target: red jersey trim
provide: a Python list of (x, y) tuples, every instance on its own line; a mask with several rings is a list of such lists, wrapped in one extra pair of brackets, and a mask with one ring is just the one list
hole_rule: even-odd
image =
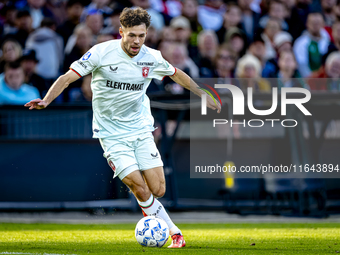
[[(175, 69), (175, 71), (173, 75), (168, 75), (170, 76), (174, 76), (176, 74), (177, 70), (176, 66)], [(166, 76), (165, 75), (162, 79), (162, 81), (163, 81)]]
[(81, 78), (83, 77), (75, 70), (71, 68), (68, 68), (73, 71)]

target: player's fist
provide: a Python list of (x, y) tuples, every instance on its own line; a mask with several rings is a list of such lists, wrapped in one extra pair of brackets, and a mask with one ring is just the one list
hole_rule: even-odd
[(217, 110), (217, 113), (220, 113), (221, 111), (221, 105), (218, 101), (214, 101), (208, 94), (207, 97), (207, 107), (213, 110)]
[(46, 108), (48, 106), (47, 102), (44, 101), (39, 98), (37, 99), (32, 100), (24, 105), (25, 107), (29, 107), (29, 110), (35, 109), (39, 109), (38, 110)]

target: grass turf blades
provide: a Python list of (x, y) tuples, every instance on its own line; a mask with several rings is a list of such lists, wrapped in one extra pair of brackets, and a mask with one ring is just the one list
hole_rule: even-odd
[(102, 254), (175, 254), (221, 254), (335, 254), (340, 253), (340, 223), (295, 223), (279, 224), (273, 223), (223, 224), (177, 224), (184, 234), (187, 244), (185, 248), (175, 250), (165, 248), (170, 244), (170, 240), (162, 249), (142, 247), (136, 241), (134, 235), (135, 224), (84, 225), (62, 224), (22, 224), (0, 223), (0, 254)]

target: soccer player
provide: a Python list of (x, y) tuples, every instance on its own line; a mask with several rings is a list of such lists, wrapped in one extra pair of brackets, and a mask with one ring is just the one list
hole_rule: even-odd
[[(71, 64), (70, 70), (55, 81), (43, 100), (37, 98), (24, 105), (30, 109), (42, 109), (47, 107), (69, 84), (86, 75), (92, 73), (91, 87), (93, 92), (93, 137), (98, 138), (104, 151), (104, 156), (107, 160), (114, 173), (114, 177), (118, 176), (130, 189), (135, 196), (145, 216), (150, 215), (156, 215), (165, 220), (169, 227), (172, 243), (168, 248), (180, 248), (186, 245), (181, 231), (172, 221), (162, 205), (156, 198), (165, 195), (165, 180), (162, 161), (152, 135), (154, 120), (151, 114), (149, 99), (146, 94), (147, 88), (153, 78), (162, 80), (165, 76), (170, 76), (175, 82), (199, 96), (205, 93), (182, 71), (174, 67), (163, 58), (160, 52), (143, 45), (147, 34), (147, 30), (150, 24), (150, 15), (144, 10), (140, 8), (133, 9), (125, 7), (120, 16), (121, 27), (119, 31), (122, 38), (118, 40), (113, 40), (95, 45), (77, 61)], [(207, 96), (207, 107), (220, 112), (221, 108), (220, 104), (215, 104), (212, 98)]]

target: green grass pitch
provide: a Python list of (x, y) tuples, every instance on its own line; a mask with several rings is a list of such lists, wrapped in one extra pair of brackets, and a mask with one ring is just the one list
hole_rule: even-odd
[[(153, 248), (142, 247), (136, 241), (134, 235), (134, 224), (83, 225), (61, 224), (22, 224), (0, 223), (0, 254), (122, 254), (239, 254), (335, 254), (340, 253), (340, 223), (291, 223), (283, 224), (273, 223), (221, 224), (178, 224), (184, 234), (187, 246), (181, 249)], [(170, 239), (166, 245), (170, 244)]]

